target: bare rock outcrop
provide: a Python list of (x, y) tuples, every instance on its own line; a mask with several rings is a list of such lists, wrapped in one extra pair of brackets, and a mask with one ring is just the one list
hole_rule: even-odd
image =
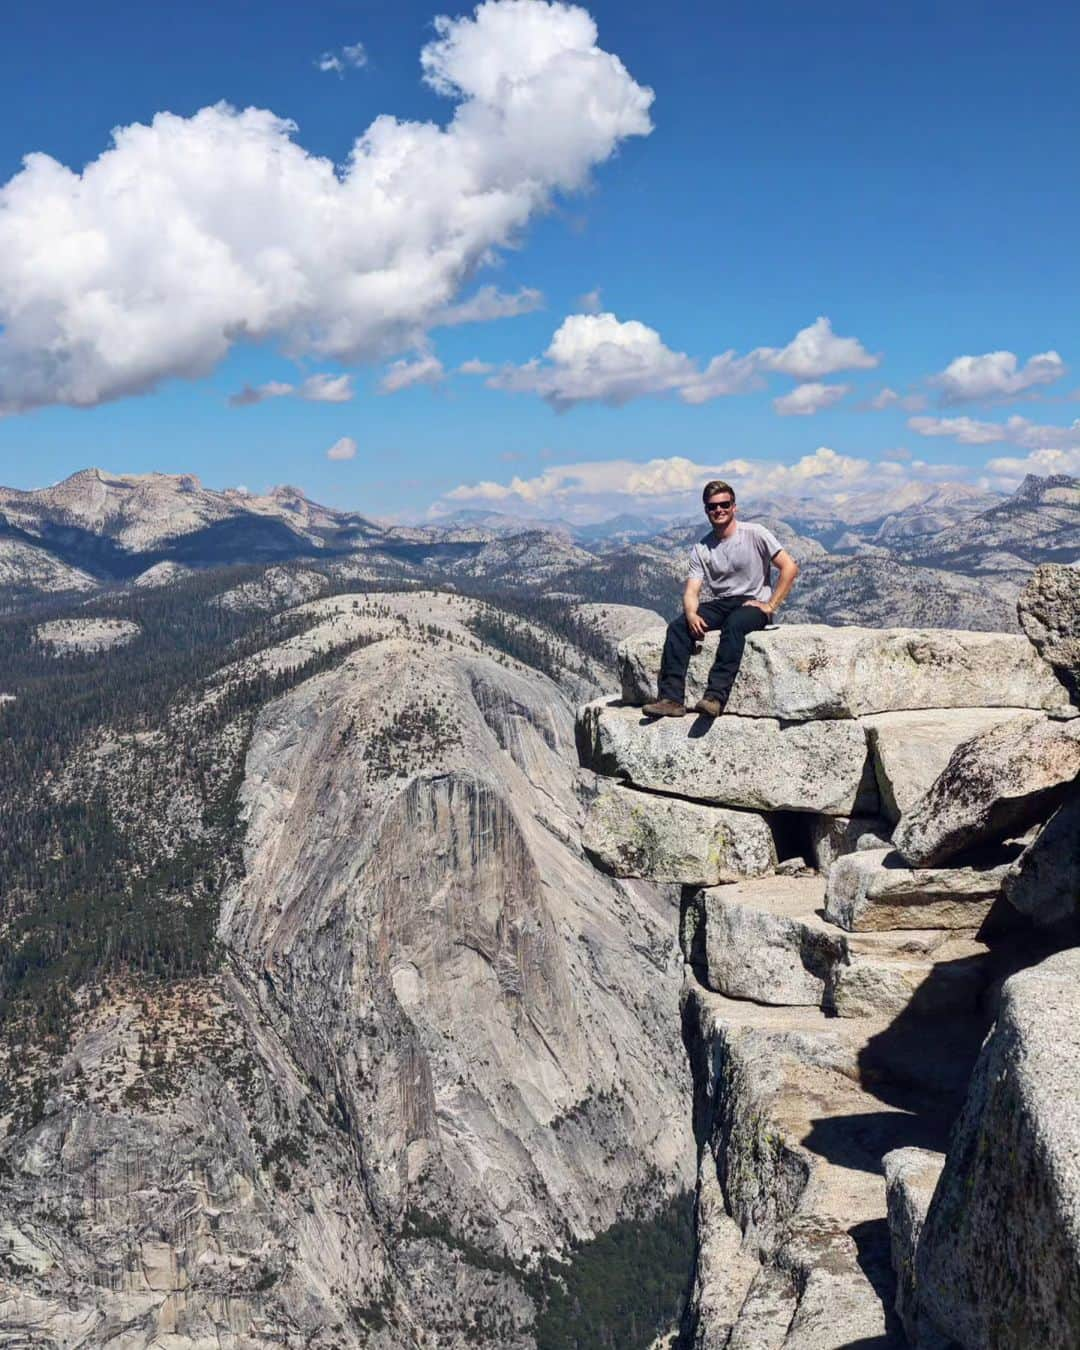
[(1032, 1346), (1069, 1350), (1080, 1342), (1080, 1108), (1075, 1087), (1080, 1078), (1080, 1021), (1077, 1017), (1080, 951), (1073, 948), (1011, 977), (1004, 986), (995, 1030), (984, 1046), (916, 1247), (914, 1314), (907, 1317), (916, 1346), (954, 1342), (964, 1347), (999, 1346), (1006, 1350), (1025, 1350)]
[(1060, 807), (1040, 829), (1005, 877), (1003, 892), (1006, 900), (1018, 911), (1042, 927), (1080, 918), (1080, 790)]
[(1018, 599), (1018, 616), (1025, 633), (1045, 660), (1049, 662), (1076, 698), (1080, 696), (1080, 567), (1049, 563), (1037, 568)]
[(36, 641), (53, 655), (61, 657), (74, 655), (99, 653), (128, 643), (140, 636), (142, 630), (136, 622), (112, 618), (56, 619), (39, 625), (35, 631)]

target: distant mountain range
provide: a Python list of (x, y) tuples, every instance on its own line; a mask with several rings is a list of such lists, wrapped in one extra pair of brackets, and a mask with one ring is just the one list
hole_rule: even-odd
[[(264, 495), (207, 489), (192, 475), (118, 475), (88, 468), (51, 487), (28, 491), (0, 487), (0, 604), (7, 609), (67, 593), (88, 595), (125, 586), (166, 584), (191, 571), (246, 564), (300, 567), (317, 575), (303, 584), (337, 588), (345, 580), (444, 583), (556, 592), (583, 599), (638, 604), (667, 611), (675, 608), (688, 544), (707, 530), (705, 522), (623, 514), (593, 525), (519, 519), (505, 513), (468, 510), (428, 525), (389, 525), (313, 502), (298, 488), (283, 485)], [(805, 619), (882, 624), (923, 622), (975, 628), (1014, 627), (1014, 598), (1031, 568), (1042, 561), (1075, 562), (1080, 555), (1080, 479), (1030, 476), (1008, 498), (960, 484), (912, 485), (856, 494), (830, 512), (786, 496), (745, 505), (744, 517), (764, 520), (805, 567), (789, 611)]]

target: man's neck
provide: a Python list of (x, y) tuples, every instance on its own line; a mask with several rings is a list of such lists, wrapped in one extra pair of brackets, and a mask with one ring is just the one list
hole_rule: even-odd
[(717, 529), (714, 525), (713, 530), (714, 535), (719, 539), (724, 539), (730, 537), (736, 532), (738, 525), (737, 519), (733, 518), (723, 529)]

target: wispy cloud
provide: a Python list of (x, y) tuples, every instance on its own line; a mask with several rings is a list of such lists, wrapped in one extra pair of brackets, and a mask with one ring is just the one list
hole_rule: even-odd
[(909, 427), (920, 435), (928, 437), (949, 437), (961, 444), (973, 445), (1005, 442), (1033, 450), (1054, 449), (1066, 449), (1080, 446), (1080, 419), (1065, 427), (1039, 424), (1020, 416), (1011, 416), (1003, 422), (981, 421), (964, 416), (943, 418), (929, 417), (913, 417), (908, 420)]
[(404, 359), (394, 362), (386, 371), (379, 382), (378, 391), (383, 394), (392, 394), (408, 388), (423, 385), (434, 387), (442, 382), (445, 378), (444, 368), (440, 360), (432, 354), (423, 354), (414, 359)]
[(595, 288), (579, 296), (576, 303), (579, 311), (588, 314), (595, 314), (600, 312), (602, 308), (602, 298), (600, 288)]
[(828, 385), (817, 382), (799, 384), (791, 393), (773, 399), (773, 408), (780, 416), (807, 416), (815, 414), (837, 403), (850, 391), (850, 385)]
[(350, 374), (333, 375), (326, 373), (311, 375), (299, 385), (278, 381), (271, 381), (258, 386), (247, 385), (228, 399), (229, 407), (251, 406), (268, 400), (285, 397), (294, 397), (311, 402), (338, 403), (348, 402), (354, 397), (353, 378)]
[(515, 293), (505, 293), (490, 285), (486, 285), (460, 303), (448, 307), (433, 318), (432, 326), (452, 326), (475, 322), (484, 322), (522, 315), (542, 308), (544, 301), (543, 293), (536, 289), (524, 287)]
[(363, 43), (359, 42), (354, 44), (344, 46), (336, 50), (325, 51), (314, 61), (317, 69), (325, 73), (335, 73), (341, 77), (350, 69), (360, 69), (368, 64), (368, 55)]
[(881, 411), (893, 408), (914, 413), (922, 411), (926, 407), (927, 401), (925, 395), (916, 392), (902, 395), (890, 387), (883, 387), (878, 393), (871, 398), (865, 406), (873, 411)]

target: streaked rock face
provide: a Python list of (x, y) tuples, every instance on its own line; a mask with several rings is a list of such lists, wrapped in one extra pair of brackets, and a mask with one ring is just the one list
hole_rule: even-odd
[(1036, 569), (1018, 600), (1018, 616), (1023, 629), (1042, 657), (1050, 663), (1075, 696), (1080, 696), (1080, 567), (1057, 564), (1044, 564)]
[(776, 847), (768, 823), (761, 815), (696, 803), (620, 786), (596, 799), (589, 808), (582, 836), (583, 847), (607, 870), (618, 876), (647, 878), (655, 882), (712, 885), (770, 872), (777, 864)]
[(984, 1047), (918, 1242), (916, 1261), (916, 1326), (920, 1345), (929, 1342), (929, 1333), (966, 1346), (996, 1346), (1017, 1350), (1037, 1345), (1063, 1350), (1080, 1344), (1080, 1104), (1075, 1087), (1080, 1078), (1080, 1038), (1076, 992), (1080, 985), (1080, 950), (1072, 949), (1012, 977), (1004, 986), (995, 1030)]
[[(727, 707), (729, 714), (800, 721), (857, 717), (872, 713), (933, 708), (1062, 708), (1068, 704), (1067, 694), (1050, 667), (1021, 635), (926, 629), (879, 629), (814, 625), (782, 625), (774, 631), (751, 634)], [(655, 697), (664, 633), (659, 630), (625, 640), (620, 647), (622, 688), (624, 701), (638, 705)], [(702, 695), (719, 636), (710, 634), (705, 638), (700, 655), (692, 658), (686, 700), (692, 703)]]
[(913, 867), (929, 867), (943, 863), (961, 851), (1009, 834), (1021, 834), (1028, 826), (1049, 814), (1080, 772), (1080, 720), (1065, 721), (1020, 717), (988, 730), (959, 746), (934, 784), (901, 821), (893, 835), (893, 844)]
[(620, 776), (635, 785), (726, 806), (763, 811), (787, 810), (838, 815), (876, 812), (878, 801), (863, 728), (856, 722), (822, 722), (783, 724), (773, 719), (726, 716), (713, 720), (692, 717), (654, 720), (644, 718), (639, 709), (603, 700), (586, 705), (578, 714), (579, 749), (585, 763), (598, 772)]
[(684, 1183), (690, 1161), (686, 1089), (673, 1002), (679, 970), (675, 914), (650, 887), (603, 877), (581, 855), (570, 707), (550, 680), (449, 645), (431, 665), (423, 702), (394, 675), (412, 655), (409, 643), (391, 640), (356, 653), (337, 671), (301, 686), (264, 716), (251, 748), (246, 788), (248, 857), (246, 881), (222, 914), (222, 938), (306, 1073), (338, 1102), (361, 1155), (370, 1202), (381, 1221), (394, 1227), (417, 1205), (461, 1233), (486, 1224), (489, 1238), (516, 1259), (560, 1246), (564, 1234), (591, 1235), (615, 1221), (629, 1191), (655, 1170), (667, 1195)]
[[(427, 1342), (532, 1350), (536, 1305), (517, 1264), (598, 1234), (619, 1218), (647, 1215), (693, 1183), (690, 1087), (680, 1035), (677, 905), (654, 885), (605, 877), (584, 858), (579, 835), (591, 779), (576, 767), (571, 700), (553, 681), (482, 645), (464, 624), (473, 607), (444, 597), (436, 633), (425, 633), (425, 680), (414, 680), (418, 646), (391, 600), (366, 614), (362, 597), (323, 602), (321, 626), (249, 661), (255, 669), (282, 670), (323, 646), (369, 633), (375, 641), (266, 707), (257, 722), (244, 768), (245, 880), (227, 894), (219, 922), (227, 972), (176, 990), (170, 1008), (152, 991), (115, 992), (81, 1013), (71, 1053), (40, 1125), (20, 1126), (3, 1151), (14, 1174), (0, 1186), (0, 1233), (26, 1269), (3, 1302), (4, 1330), (31, 1345), (205, 1348), (304, 1345), (316, 1350), (402, 1350)], [(403, 598), (431, 622), (431, 605), (413, 594)]]

